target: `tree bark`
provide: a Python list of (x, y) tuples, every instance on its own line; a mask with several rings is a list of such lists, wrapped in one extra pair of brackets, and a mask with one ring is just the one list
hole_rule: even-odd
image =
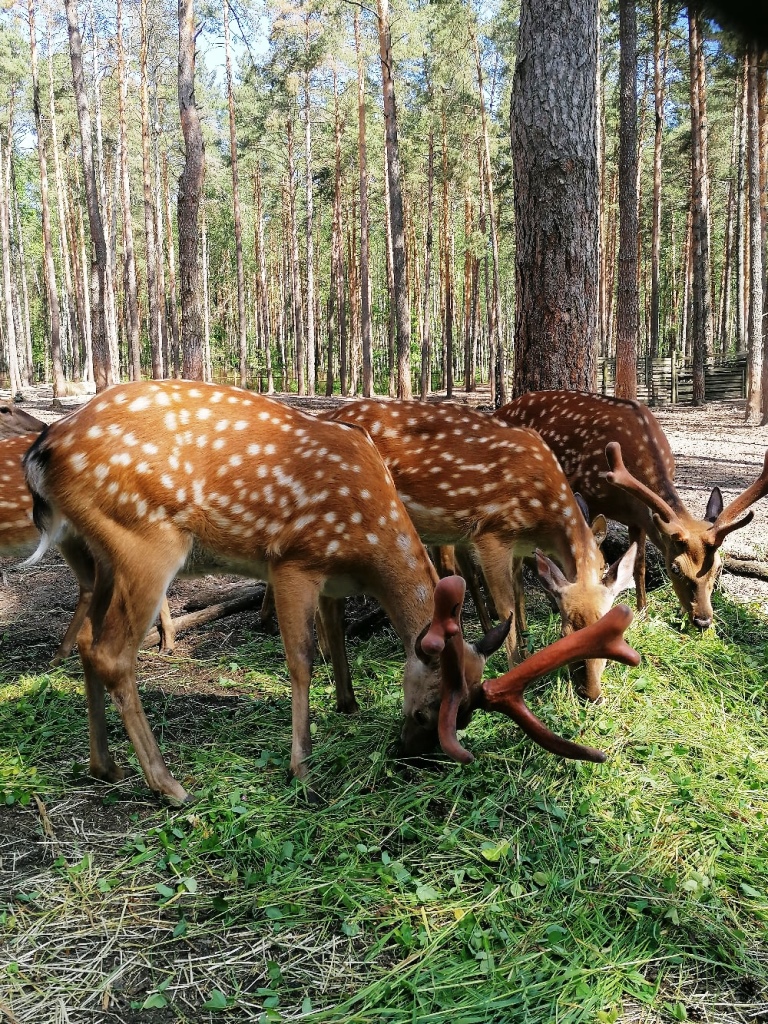
[(41, 116), (35, 18), (35, 0), (28, 0), (28, 19), (30, 34), (31, 68), (33, 95), (33, 105), (37, 137), (38, 159), (40, 178), (41, 212), (42, 224), (46, 293), (50, 330), (51, 358), (53, 373), (53, 393), (54, 401), (64, 396), (66, 388), (61, 355), (60, 318), (60, 309), (51, 237), (51, 233), (47, 162)]
[(658, 357), (660, 350), (660, 289), (661, 235), (661, 190), (664, 88), (664, 64), (661, 52), (661, 0), (653, 0), (653, 38), (655, 131), (654, 136), (652, 222), (650, 324), (650, 355), (652, 359)]
[(128, 162), (126, 109), (127, 105), (127, 80), (123, 42), (122, 13), (123, 0), (117, 0), (117, 31), (119, 150), (123, 243), (124, 289), (127, 318), (129, 366), (131, 380), (141, 380), (141, 347), (136, 268), (131, 208), (130, 180)]
[(368, 181), (366, 137), (365, 75), (360, 35), (360, 11), (356, 6), (354, 16), (354, 27), (357, 62), (358, 140), (360, 227), (360, 274), (363, 395), (370, 398), (374, 392), (374, 384), (372, 354), (371, 296), (369, 263), (370, 259), (369, 230)]
[(305, 72), (304, 87), (305, 153), (306, 239), (306, 274), (307, 312), (306, 322), (307, 336), (307, 393), (314, 396), (316, 380), (316, 350), (314, 263), (314, 203), (312, 169), (311, 98), (309, 69)]
[(747, 49), (747, 200), (748, 221), (749, 273), (747, 335), (747, 394), (745, 418), (748, 423), (757, 424), (761, 421), (763, 400), (762, 286), (762, 240), (760, 184), (759, 93), (758, 77), (760, 72), (758, 44), (750, 42)]
[(16, 331), (13, 313), (13, 304), (11, 290), (10, 229), (9, 211), (11, 130), (9, 126), (7, 139), (8, 143), (7, 159), (3, 151), (2, 140), (0, 136), (0, 176), (2, 180), (0, 195), (0, 237), (2, 252), (3, 298), (5, 313), (5, 322), (10, 386), (12, 397), (21, 391), (22, 383), (19, 368)]
[(82, 66), (82, 51), (76, 4), (76, 0), (64, 0), (67, 17), (70, 55), (80, 131), (85, 193), (93, 251), (90, 276), (92, 348), (94, 376), (97, 392), (106, 388), (112, 381), (112, 368), (105, 319), (107, 252), (105, 236), (99, 206), (96, 179), (93, 158), (93, 145), (90, 113)]
[(165, 218), (165, 231), (167, 239), (168, 284), (166, 297), (167, 309), (166, 319), (168, 324), (171, 342), (170, 346), (171, 357), (167, 372), (177, 378), (181, 376), (180, 342), (178, 318), (177, 297), (176, 259), (172, 221), (172, 210), (169, 181), (167, 153), (162, 154), (162, 187)]
[(443, 180), (442, 213), (442, 232), (443, 252), (442, 267), (444, 323), (445, 383), (447, 399), (453, 396), (453, 364), (454, 318), (453, 271), (451, 238), (452, 234), (452, 214), (450, 198), (450, 187), (448, 161), (448, 146), (445, 101), (443, 99), (442, 110), (442, 176)]
[(425, 401), (431, 390), (431, 298), (432, 257), (433, 243), (433, 208), (434, 186), (434, 130), (430, 119), (428, 142), (426, 224), (424, 256), (424, 277), (422, 303), (422, 315), (423, 325), (421, 365), (420, 398)]
[(403, 205), (395, 94), (392, 60), (388, 0), (377, 0), (379, 43), (382, 72), (389, 194), (390, 218), (392, 241), (397, 356), (397, 397), (401, 399), (412, 399), (410, 348), (410, 314), (406, 267)]
[(289, 230), (290, 234), (290, 271), (294, 334), (295, 357), (297, 380), (297, 390), (299, 395), (306, 395), (306, 357), (299, 252), (298, 223), (296, 212), (296, 175), (293, 146), (293, 119), (289, 113), (287, 125), (288, 193)]
[(692, 312), (693, 404), (699, 405), (705, 402), (705, 363), (707, 354), (712, 351), (712, 335), (711, 265), (709, 239), (709, 222), (706, 101), (705, 96), (705, 73), (701, 14), (692, 7), (688, 9), (689, 31), (691, 118), (691, 153), (692, 181), (691, 203), (692, 217)]
[(185, 165), (179, 180), (177, 213), (178, 219), (182, 355), (182, 372), (184, 378), (202, 380), (204, 374), (203, 351), (203, 321), (200, 304), (200, 286), (198, 225), (205, 170), (205, 158), (202, 131), (194, 90), (196, 32), (193, 0), (179, 0), (178, 8), (179, 20), (178, 96), (182, 130), (185, 144)]
[(244, 389), (247, 384), (247, 341), (245, 287), (242, 241), (242, 223), (240, 203), (238, 163), (235, 118), (235, 107), (230, 53), (229, 14), (229, 0), (223, 0), (224, 16), (225, 61), (229, 120), (230, 148), (233, 195), (233, 212), (235, 239), (237, 286), (238, 331), (239, 349), (240, 385)]
[(514, 76), (511, 112), (512, 150), (514, 169), (516, 240), (516, 268), (515, 393), (548, 388), (595, 390), (598, 329), (599, 241), (599, 187), (597, 138), (598, 9), (596, 0), (522, 0), (517, 62)]
[(148, 54), (149, 40), (147, 0), (140, 0), (140, 21), (141, 35), (140, 58), (140, 77), (142, 155), (146, 274), (148, 309), (150, 353), (153, 379), (161, 379), (164, 374), (158, 289), (155, 223), (152, 182), (150, 144), (150, 122), (148, 72)]
[(635, 399), (637, 395), (638, 330), (639, 324), (638, 251), (638, 145), (637, 122), (637, 24), (635, 0), (619, 0), (620, 36), (620, 114), (619, 137), (619, 257), (617, 303), (615, 393), (617, 397)]
[(254, 171), (255, 243), (255, 256), (258, 268), (257, 285), (257, 316), (261, 325), (261, 332), (267, 377), (267, 393), (271, 395), (274, 391), (274, 382), (271, 352), (271, 339), (269, 311), (269, 299), (267, 279), (267, 268), (265, 246), (263, 205), (260, 164), (257, 160)]

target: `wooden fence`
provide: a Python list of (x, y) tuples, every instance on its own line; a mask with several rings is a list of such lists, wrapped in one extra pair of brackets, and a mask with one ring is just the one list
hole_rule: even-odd
[[(638, 399), (649, 406), (671, 404), (692, 404), (693, 396), (692, 371), (690, 364), (680, 362), (678, 357), (652, 359), (640, 358), (638, 365)], [(705, 368), (705, 397), (708, 402), (746, 398), (746, 356), (738, 356), (725, 360), (708, 362)], [(615, 378), (615, 359), (599, 359), (598, 364), (598, 386), (604, 394), (613, 394)]]

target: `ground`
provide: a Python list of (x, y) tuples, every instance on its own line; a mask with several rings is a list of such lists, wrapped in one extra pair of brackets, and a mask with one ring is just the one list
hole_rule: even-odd
[[(557, 1017), (563, 1021), (768, 1021), (764, 797), (766, 778), (763, 689), (768, 653), (768, 582), (724, 574), (717, 614), (725, 641), (680, 633), (669, 593), (655, 601), (636, 633), (646, 668), (612, 670), (604, 710), (577, 707), (564, 683), (545, 692), (551, 717), (612, 746), (611, 762), (599, 771), (540, 758), (511, 728), (473, 725), (472, 744), (479, 757), (473, 768), (396, 769), (389, 755), (399, 701), (398, 647), (386, 633), (351, 648), (364, 711), (354, 723), (332, 712), (329, 672), (321, 663), (312, 695), (324, 808), (308, 812), (300, 792), (285, 786), (290, 714), (281, 644), (260, 629), (255, 608), (181, 637), (173, 659), (149, 651), (140, 656), (139, 674), (146, 710), (183, 783), (194, 786), (199, 802), (180, 813), (160, 809), (135, 773), (119, 788), (101, 787), (88, 778), (79, 664), (74, 657), (57, 673), (46, 668), (74, 608), (76, 589), (66, 568), (52, 555), (32, 568), (1, 559), (0, 624), (0, 788), (9, 804), (0, 808), (0, 1012), (13, 1024), (127, 1024), (224, 1019), (448, 1023), (553, 1020), (550, 989), (558, 988)], [(738, 403), (657, 411), (677, 458), (680, 490), (692, 510), (703, 510), (712, 485), (722, 486), (726, 502), (758, 476), (768, 444), (768, 429), (743, 427)], [(175, 582), (169, 595), (174, 614), (240, 588), (240, 580)], [(727, 539), (732, 553), (764, 561), (768, 555), (768, 502), (760, 503), (753, 524)], [(25, 406), (41, 418), (52, 419), (48, 393)], [(118, 721), (111, 719), (112, 742), (124, 763), (127, 749)], [(555, 627), (542, 610), (536, 640), (552, 639)]]

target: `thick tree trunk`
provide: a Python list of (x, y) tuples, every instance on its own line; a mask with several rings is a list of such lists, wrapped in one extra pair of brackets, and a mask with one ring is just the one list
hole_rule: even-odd
[(746, 325), (747, 321), (746, 302), (746, 261), (747, 247), (746, 240), (748, 232), (746, 226), (748, 220), (746, 196), (747, 192), (747, 104), (748, 82), (748, 62), (745, 55), (742, 60), (741, 85), (739, 103), (739, 132), (736, 201), (736, 236), (737, 240), (736, 259), (736, 285), (735, 340), (737, 353), (744, 353), (746, 346)]
[(14, 206), (14, 219), (16, 227), (16, 234), (18, 249), (18, 268), (22, 291), (24, 330), (26, 382), (31, 385), (34, 383), (34, 371), (31, 332), (31, 327), (25, 253), (22, 227), (19, 215), (18, 201), (14, 179), (14, 173), (12, 168), (12, 198)]
[(637, 25), (635, 0), (619, 0), (620, 31), (620, 114), (619, 137), (619, 257), (617, 303), (615, 395), (620, 398), (637, 398), (637, 372), (639, 315), (638, 252), (637, 248), (638, 226), (637, 43)]
[(41, 116), (35, 18), (35, 0), (28, 0), (28, 19), (30, 34), (31, 68), (33, 96), (33, 105), (37, 138), (43, 242), (43, 255), (45, 271), (46, 295), (50, 329), (51, 358), (53, 373), (53, 396), (55, 401), (65, 394), (65, 381), (61, 356), (60, 313), (58, 291), (51, 238), (51, 231), (47, 163)]
[(379, 44), (382, 72), (389, 194), (390, 220), (392, 243), (397, 354), (397, 398), (410, 399), (412, 395), (410, 351), (410, 314), (406, 267), (403, 203), (395, 94), (392, 60), (388, 0), (377, 0)]
[(202, 203), (201, 220), (202, 275), (203, 303), (203, 348), (202, 352), (203, 372), (203, 379), (207, 382), (212, 382), (212, 372), (210, 342), (209, 276), (209, 265), (207, 235), (207, 227), (204, 202)]
[(67, 17), (70, 55), (80, 130), (85, 192), (91, 238), (94, 252), (90, 276), (92, 351), (94, 375), (97, 392), (106, 388), (112, 381), (112, 368), (105, 319), (107, 256), (106, 241), (98, 201), (98, 196), (93, 158), (93, 146), (90, 113), (82, 66), (82, 51), (76, 4), (76, 0), (64, 0)]
[(170, 343), (171, 357), (167, 372), (178, 378), (181, 374), (180, 344), (177, 301), (177, 289), (176, 260), (172, 220), (172, 208), (169, 182), (167, 154), (163, 152), (162, 161), (162, 184), (165, 218), (165, 229), (167, 240), (168, 283), (166, 299), (167, 307), (167, 314), (166, 318), (170, 335)]
[(178, 95), (182, 130), (185, 144), (185, 165), (179, 180), (177, 213), (178, 219), (182, 356), (182, 371), (184, 379), (203, 379), (203, 319), (200, 306), (200, 287), (198, 225), (205, 169), (205, 158), (202, 131), (194, 90), (196, 32), (193, 0), (178, 0), (179, 28)]
[(354, 27), (357, 62), (358, 140), (360, 227), (360, 282), (361, 304), (362, 370), (362, 388), (364, 397), (371, 397), (374, 392), (371, 309), (369, 226), (367, 153), (366, 140), (365, 75), (360, 35), (360, 10), (355, 7), (354, 20)]
[(396, 307), (394, 280), (394, 261), (391, 222), (391, 208), (389, 194), (388, 158), (385, 125), (383, 158), (384, 166), (384, 222), (387, 294), (388, 299), (387, 338), (388, 392), (390, 397), (395, 397), (397, 388), (395, 365)]
[(512, 152), (514, 167), (516, 243), (515, 393), (548, 388), (595, 390), (598, 330), (599, 242), (599, 185), (597, 139), (598, 6), (596, 0), (537, 1), (522, 0), (518, 49), (511, 109)]
[(255, 254), (258, 269), (257, 286), (257, 316), (260, 323), (267, 379), (267, 393), (271, 395), (274, 391), (274, 383), (271, 352), (271, 337), (269, 317), (269, 300), (267, 280), (267, 268), (265, 246), (263, 205), (260, 164), (257, 160), (254, 171), (254, 180), (255, 234), (254, 240)]
[(747, 364), (747, 396), (745, 417), (747, 422), (755, 424), (761, 421), (763, 400), (762, 387), (763, 354), (762, 331), (762, 268), (760, 180), (759, 93), (758, 77), (760, 73), (758, 44), (750, 42), (747, 49), (747, 197), (749, 264), (749, 296), (747, 326), (748, 359)]
[(704, 376), (706, 356), (712, 349), (712, 333), (711, 268), (709, 238), (708, 168), (706, 151), (707, 133), (704, 62), (701, 14), (689, 7), (689, 32), (691, 116), (691, 155), (692, 177), (691, 209), (692, 213), (692, 304), (693, 404), (699, 405), (705, 402), (705, 380)]
[(230, 149), (233, 195), (233, 212), (235, 239), (237, 286), (238, 331), (239, 351), (240, 386), (245, 389), (247, 382), (247, 341), (245, 287), (242, 241), (242, 222), (240, 204), (238, 163), (235, 120), (235, 109), (230, 52), (229, 15), (229, 0), (224, 0), (223, 5), (224, 20), (225, 58), (229, 118)]

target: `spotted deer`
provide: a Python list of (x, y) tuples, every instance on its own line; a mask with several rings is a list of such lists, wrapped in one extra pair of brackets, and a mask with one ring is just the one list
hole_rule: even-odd
[(18, 407), (10, 404), (2, 403), (0, 407), (0, 440), (20, 435), (31, 434), (37, 434), (45, 427), (45, 423)]
[(637, 556), (634, 569), (638, 607), (646, 607), (645, 556), (646, 537), (660, 549), (679, 603), (698, 629), (707, 629), (713, 622), (711, 595), (721, 567), (719, 549), (728, 534), (747, 525), (755, 514), (746, 510), (768, 492), (768, 451), (761, 477), (725, 508), (720, 487), (713, 487), (702, 520), (688, 512), (674, 483), (675, 461), (668, 440), (652, 412), (638, 402), (594, 394), (565, 391), (529, 392), (494, 413), (500, 421), (515, 427), (527, 427), (537, 430), (557, 456), (572, 487), (583, 495), (591, 509), (628, 526), (631, 541), (637, 542)]
[[(437, 739), (442, 690), (438, 649), (421, 643), (433, 616), (437, 576), (393, 484), (392, 478), (367, 433), (350, 425), (320, 420), (266, 398), (233, 388), (180, 381), (124, 384), (110, 388), (72, 415), (49, 426), (25, 456), (25, 472), (34, 500), (34, 517), (42, 535), (36, 558), (66, 530), (88, 544), (96, 568), (93, 596), (77, 640), (83, 665), (90, 731), (90, 774), (114, 782), (123, 776), (107, 745), (104, 697), (107, 691), (118, 709), (150, 789), (176, 803), (188, 795), (167, 768), (144, 713), (136, 685), (137, 650), (172, 578), (179, 572), (231, 571), (268, 580), (272, 585), (291, 680), (292, 716), (291, 770), (303, 778), (311, 748), (308, 694), (313, 652), (313, 625), (316, 609), (333, 616), (337, 597), (363, 591), (379, 599), (405, 646), (403, 754), (421, 754)], [(461, 647), (467, 695), (462, 704), (462, 722), (472, 713), (487, 655), (504, 642), (505, 630), (497, 626), (492, 635)], [(595, 760), (595, 752), (557, 737), (538, 722), (535, 739), (567, 756)], [(507, 713), (530, 728), (531, 713), (516, 701)], [(349, 694), (342, 685), (336, 692), (343, 708)]]
[[(34, 433), (19, 433), (0, 438), (0, 556), (29, 556), (39, 544), (40, 536), (34, 524), (32, 496), (27, 486), (22, 466), (22, 458), (46, 425), (32, 417), (27, 418), (39, 425)], [(53, 666), (60, 664), (71, 652), (92, 597), (93, 581), (93, 561), (87, 547), (66, 529), (60, 536), (58, 542), (61, 553), (77, 577), (79, 586), (78, 601), (71, 621), (52, 661)], [(164, 598), (160, 612), (161, 649), (171, 650), (173, 646), (174, 630), (167, 602)], [(0, 432), (10, 421), (2, 418), (4, 410), (0, 406)], [(14, 414), (20, 410), (10, 409)]]
[[(599, 516), (591, 530), (554, 455), (535, 431), (497, 426), (485, 414), (446, 403), (428, 404), (412, 401), (361, 401), (346, 404), (324, 415), (326, 419), (354, 424), (366, 428), (393, 476), (397, 490), (424, 544), (470, 546), (477, 556), (499, 616), (513, 618), (507, 644), (511, 664), (515, 657), (518, 638), (526, 627), (519, 569), (523, 557), (535, 553), (540, 580), (559, 608), (564, 635), (597, 621), (610, 607), (615, 597), (630, 585), (634, 547), (607, 569), (599, 547), (606, 530), (605, 520)], [(604, 661), (597, 658), (576, 669), (576, 686), (590, 701), (599, 699)]]

